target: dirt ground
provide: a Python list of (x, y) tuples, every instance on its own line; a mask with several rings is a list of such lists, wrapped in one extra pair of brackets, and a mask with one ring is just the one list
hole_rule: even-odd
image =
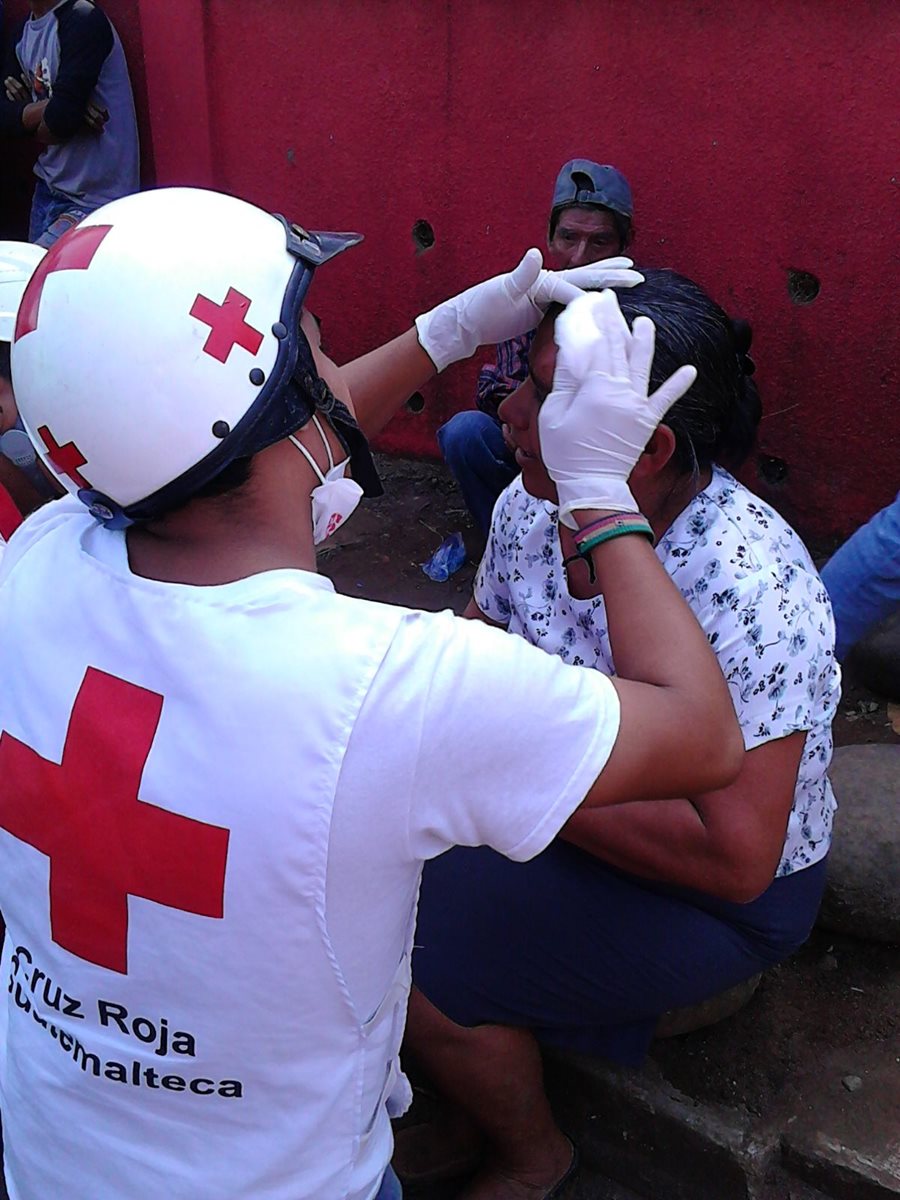
[[(670, 1082), (695, 1099), (764, 1114), (786, 1099), (786, 1094), (802, 1086), (808, 1063), (841, 1054), (900, 1056), (900, 948), (867, 944), (816, 930), (807, 946), (787, 963), (767, 973), (750, 1005), (733, 1017), (706, 1030), (655, 1043), (652, 1056)], [(323, 553), (320, 567), (343, 593), (433, 610), (449, 607), (460, 613), (469, 599), (481, 543), (451, 477), (439, 464), (382, 457), (379, 461), (387, 491), (384, 498), (366, 503)], [(848, 679), (834, 732), (836, 745), (900, 741), (890, 721), (886, 702)], [(425, 576), (420, 566), (447, 534), (462, 531), (471, 560), (445, 583), (434, 583)]]

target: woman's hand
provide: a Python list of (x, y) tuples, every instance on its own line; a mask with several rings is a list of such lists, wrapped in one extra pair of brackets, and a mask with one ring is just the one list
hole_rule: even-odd
[(556, 272), (543, 269), (541, 251), (531, 248), (513, 271), (493, 277), (444, 302), (415, 320), (419, 343), (440, 371), (453, 363), (470, 357), (480, 345), (502, 342), (530, 331), (539, 324), (547, 307), (553, 302), (567, 304), (582, 294), (582, 289), (589, 287), (629, 287), (644, 281), (642, 276), (632, 269), (633, 261), (625, 257), (605, 260), (587, 266)]
[(629, 512), (639, 511), (626, 481), (663, 415), (693, 384), (697, 372), (693, 366), (682, 366), (652, 394), (648, 393), (656, 329), (650, 319), (639, 315), (630, 331), (612, 291), (585, 294), (574, 300), (556, 321), (555, 338), (559, 349), (551, 392), (543, 404), (539, 415), (540, 455), (559, 493), (560, 520), (571, 529), (577, 527), (571, 512), (582, 509)]

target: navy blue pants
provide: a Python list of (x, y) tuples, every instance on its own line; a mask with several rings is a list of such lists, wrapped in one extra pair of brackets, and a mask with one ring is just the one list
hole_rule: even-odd
[(488, 849), (454, 849), (425, 866), (413, 960), (413, 982), (444, 1015), (466, 1028), (487, 1023), (529, 1028), (541, 1042), (637, 1065), (647, 1052), (658, 1018), (670, 1009), (698, 1003), (784, 959), (806, 940), (814, 923), (825, 882), (825, 861), (777, 880), (757, 900), (741, 906), (688, 890), (653, 884), (618, 871), (571, 845), (557, 841), (534, 860), (519, 865)]
[(503, 438), (500, 422), (484, 412), (467, 410), (456, 414), (437, 431), (437, 438), (443, 457), (459, 485), (467, 507), (485, 536), (489, 534), (493, 509), (499, 495), (518, 474), (519, 469)]

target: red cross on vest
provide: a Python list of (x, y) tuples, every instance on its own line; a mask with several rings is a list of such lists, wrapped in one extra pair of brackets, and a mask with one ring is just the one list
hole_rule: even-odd
[(88, 489), (92, 485), (79, 472), (80, 467), (86, 465), (87, 461), (74, 442), (68, 442), (61, 446), (57, 444), (47, 425), (43, 425), (38, 428), (37, 432), (45, 447), (48, 456), (59, 474), (67, 475), (75, 481), (80, 488)]
[(222, 918), (229, 831), (141, 801), (137, 793), (163, 708), (162, 696), (91, 667), (87, 669), (72, 710), (60, 764), (44, 758), (5, 731), (0, 736), (0, 827), (49, 857), (49, 897), (51, 936), (56, 943), (78, 957), (114, 971), (127, 973), (129, 895), (206, 917)]
[(47, 277), (54, 272), (70, 270), (86, 270), (90, 265), (100, 245), (111, 229), (110, 224), (84, 227), (75, 227), (58, 240), (48, 251), (33, 273), (20, 303), (13, 340), (16, 341), (37, 329), (40, 304)]
[(203, 351), (221, 362), (226, 363), (234, 344), (239, 345), (255, 357), (263, 341), (263, 335), (244, 320), (252, 301), (233, 287), (229, 287), (224, 302), (220, 305), (200, 294), (196, 297), (189, 314), (212, 328), (203, 347)]

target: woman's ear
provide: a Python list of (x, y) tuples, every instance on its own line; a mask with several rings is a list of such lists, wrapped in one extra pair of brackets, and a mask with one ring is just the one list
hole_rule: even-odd
[(633, 469), (630, 478), (640, 481), (649, 481), (661, 473), (670, 462), (675, 452), (675, 436), (671, 428), (664, 424), (660, 424), (651, 436), (645, 448)]

